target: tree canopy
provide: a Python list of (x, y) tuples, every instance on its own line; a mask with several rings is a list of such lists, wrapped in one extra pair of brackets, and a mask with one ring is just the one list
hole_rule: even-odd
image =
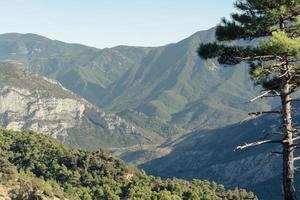
[[(216, 36), (217, 42), (208, 44), (201, 44), (198, 50), (199, 55), (205, 59), (217, 57), (220, 64), (234, 65), (244, 61), (249, 63), (251, 67), (251, 76), (255, 81), (256, 84), (260, 84), (267, 89), (279, 89), (282, 72), (282, 64), (287, 61), (291, 67), (290, 72), (293, 74), (291, 82), (293, 89), (299, 88), (300, 78), (300, 66), (299, 62), (300, 58), (300, 7), (299, 0), (239, 0), (234, 3), (239, 12), (231, 15), (232, 20), (222, 19), (222, 23), (216, 27)], [(243, 40), (243, 45), (234, 45), (238, 42), (230, 42), (233, 41)]]
[(144, 200), (175, 200), (183, 199), (190, 200), (194, 199), (213, 200), (230, 200), (258, 199), (253, 193), (241, 189), (229, 190), (225, 190), (224, 186), (212, 182), (197, 180), (188, 181), (177, 179), (169, 179), (163, 180), (158, 177), (149, 176), (137, 169), (127, 166), (123, 161), (112, 158), (109, 154), (102, 150), (92, 152), (72, 149), (64, 146), (53, 139), (43, 135), (30, 132), (17, 132), (5, 130), (0, 130), (0, 188), (2, 184), (10, 186), (12, 189), (10, 193), (14, 200), (41, 199), (42, 195), (50, 197), (56, 196), (60, 198), (77, 199), (88, 200), (92, 199), (117, 200), (121, 199)]

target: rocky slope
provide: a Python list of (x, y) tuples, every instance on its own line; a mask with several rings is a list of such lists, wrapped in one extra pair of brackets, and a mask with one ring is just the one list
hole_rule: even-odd
[(103, 147), (123, 147), (138, 144), (142, 144), (157, 143), (164, 138), (154, 131), (148, 131), (131, 124), (127, 122), (123, 119), (113, 114), (107, 114), (95, 106), (64, 88), (56, 81), (50, 79), (35, 75), (23, 70), (23, 68), (20, 64), (9, 62), (0, 62), (0, 125), (5, 128), (16, 130), (32, 130), (50, 135), (76, 147), (92, 149)]

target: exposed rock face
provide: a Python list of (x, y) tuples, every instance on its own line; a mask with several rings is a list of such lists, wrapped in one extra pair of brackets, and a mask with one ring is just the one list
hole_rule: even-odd
[[(80, 148), (91, 148), (93, 149), (105, 146), (105, 144), (109, 144), (109, 147), (123, 147), (149, 141), (148, 135), (144, 134), (143, 129), (135, 127), (120, 117), (113, 114), (108, 114), (104, 112), (84, 99), (64, 88), (56, 81), (43, 77), (29, 73), (19, 67), (17, 63), (0, 62), (0, 127), (16, 130), (30, 130), (46, 134)], [(94, 146), (89, 146), (91, 141), (94, 142)], [(126, 138), (129, 142), (125, 144)]]
[(55, 138), (59, 135), (65, 137), (67, 136), (67, 129), (74, 127), (82, 117), (86, 106), (81, 102), (77, 100), (68, 98), (63, 99), (61, 98), (49, 97), (51, 98), (44, 97), (37, 91), (30, 91), (22, 88), (4, 87), (0, 89), (0, 115), (2, 119), (2, 127), (15, 130), (28, 129), (34, 131), (48, 134)]
[(118, 116), (114, 114), (108, 114), (104, 112), (100, 111), (94, 106), (89, 105), (85, 110), (85, 107), (82, 108), (86, 111), (85, 113), (86, 115), (89, 119), (91, 121), (94, 123), (99, 125), (106, 129), (111, 130), (115, 130), (119, 128), (122, 128), (124, 131), (124, 133), (133, 133), (138, 130), (133, 126), (126, 122), (125, 120)]

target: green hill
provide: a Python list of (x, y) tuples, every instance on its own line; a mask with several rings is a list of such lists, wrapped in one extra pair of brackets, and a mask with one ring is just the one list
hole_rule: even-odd
[(169, 179), (163, 180), (159, 178), (145, 175), (144, 173), (134, 168), (129, 167), (123, 162), (113, 158), (101, 150), (92, 152), (71, 149), (46, 136), (30, 132), (17, 132), (6, 130), (0, 130), (0, 152), (1, 156), (0, 163), (0, 190), (6, 188), (6, 193), (10, 199), (20, 199), (24, 200), (41, 199), (45, 197), (49, 199), (80, 199), (84, 200), (95, 199), (137, 199), (150, 200), (209, 199), (213, 200), (222, 199), (256, 199), (254, 195), (243, 190), (224, 190), (224, 187), (213, 182), (194, 180), (189, 182), (177, 179)]

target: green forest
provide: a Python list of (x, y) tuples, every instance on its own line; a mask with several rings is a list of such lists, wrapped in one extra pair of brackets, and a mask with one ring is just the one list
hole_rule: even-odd
[(221, 185), (214, 182), (202, 181), (198, 180), (186, 181), (178, 179), (169, 179), (163, 180), (160, 178), (146, 175), (145, 173), (135, 168), (127, 166), (123, 161), (113, 158), (102, 150), (92, 152), (72, 149), (61, 144), (54, 139), (48, 137), (43, 135), (31, 132), (17, 132), (9, 130), (0, 130), (0, 147), (1, 151), (0, 170), (0, 174), (1, 178), (0, 185), (10, 188), (9, 193), (12, 199), (19, 200), (27, 200), (42, 199), (45, 197), (65, 199), (81, 199), (85, 200), (98, 199), (116, 200), (121, 199), (178, 200), (182, 199), (187, 200), (197, 199), (206, 200), (228, 200), (257, 199), (254, 194), (241, 189), (227, 190)]

